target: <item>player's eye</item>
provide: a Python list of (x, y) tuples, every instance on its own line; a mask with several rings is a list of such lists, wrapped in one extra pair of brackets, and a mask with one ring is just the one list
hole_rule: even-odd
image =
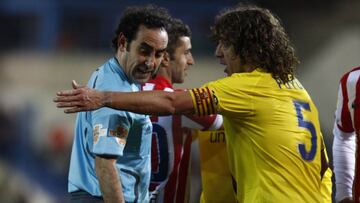
[(156, 52), (155, 57), (158, 58), (163, 57), (164, 53), (164, 51), (159, 51), (161, 52)]

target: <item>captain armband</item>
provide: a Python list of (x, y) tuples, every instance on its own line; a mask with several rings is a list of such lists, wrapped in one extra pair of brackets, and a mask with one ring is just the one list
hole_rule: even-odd
[(207, 87), (203, 87), (205, 88), (199, 88), (191, 89), (190, 92), (193, 102), (196, 115), (201, 116), (209, 115), (217, 113), (217, 109), (218, 101), (213, 91), (212, 91)]

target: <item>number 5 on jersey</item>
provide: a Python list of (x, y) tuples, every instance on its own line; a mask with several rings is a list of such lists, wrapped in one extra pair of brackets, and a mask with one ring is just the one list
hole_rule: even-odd
[(316, 132), (315, 127), (312, 122), (303, 120), (305, 119), (302, 113), (302, 109), (309, 111), (311, 111), (309, 103), (307, 103), (299, 101), (293, 101), (294, 104), (298, 120), (298, 126), (302, 128), (306, 128), (311, 134), (311, 147), (309, 152), (306, 151), (305, 143), (302, 143), (298, 144), (298, 148), (302, 158), (307, 161), (312, 161), (314, 158), (316, 154), (317, 146), (317, 136)]

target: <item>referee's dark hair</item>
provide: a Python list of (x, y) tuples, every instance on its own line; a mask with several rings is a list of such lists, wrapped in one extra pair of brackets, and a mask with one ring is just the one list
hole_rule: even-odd
[(118, 38), (120, 33), (123, 33), (129, 45), (136, 36), (137, 32), (140, 25), (144, 25), (147, 28), (162, 28), (168, 30), (171, 17), (168, 12), (167, 9), (150, 4), (145, 6), (135, 6), (127, 7), (123, 13), (112, 40), (112, 46), (116, 51), (118, 48)]

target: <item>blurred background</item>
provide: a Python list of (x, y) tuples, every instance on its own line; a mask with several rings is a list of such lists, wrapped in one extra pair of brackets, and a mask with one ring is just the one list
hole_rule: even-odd
[[(213, 55), (215, 45), (208, 38), (215, 15), (222, 9), (235, 5), (241, 1), (229, 0), (193, 0), (171, 1), (109, 0), (105, 1), (87, 0), (0, 0), (0, 23), (2, 28), (0, 34), (0, 188), (1, 202), (15, 203), (32, 202), (67, 202), (67, 175), (75, 115), (66, 115), (56, 107), (52, 100), (58, 90), (70, 88), (72, 78), (84, 85), (93, 71), (105, 61), (113, 55), (110, 42), (122, 11), (127, 5), (139, 5), (151, 3), (168, 8), (172, 15), (181, 19), (191, 27), (193, 34), (192, 38), (193, 52), (196, 64), (192, 67), (184, 84), (176, 86), (191, 88), (220, 77), (224, 77), (223, 69)], [(301, 62), (297, 69), (297, 74), (318, 107), (322, 128), (330, 158), (332, 145), (332, 131), (339, 79), (343, 73), (360, 64), (360, 0), (346, 0), (278, 1), (260, 0), (258, 1), (248, 1), (270, 9), (280, 17), (296, 49)], [(191, 202), (198, 202), (200, 190), (197, 155), (197, 143), (193, 142), (194, 179)]]

